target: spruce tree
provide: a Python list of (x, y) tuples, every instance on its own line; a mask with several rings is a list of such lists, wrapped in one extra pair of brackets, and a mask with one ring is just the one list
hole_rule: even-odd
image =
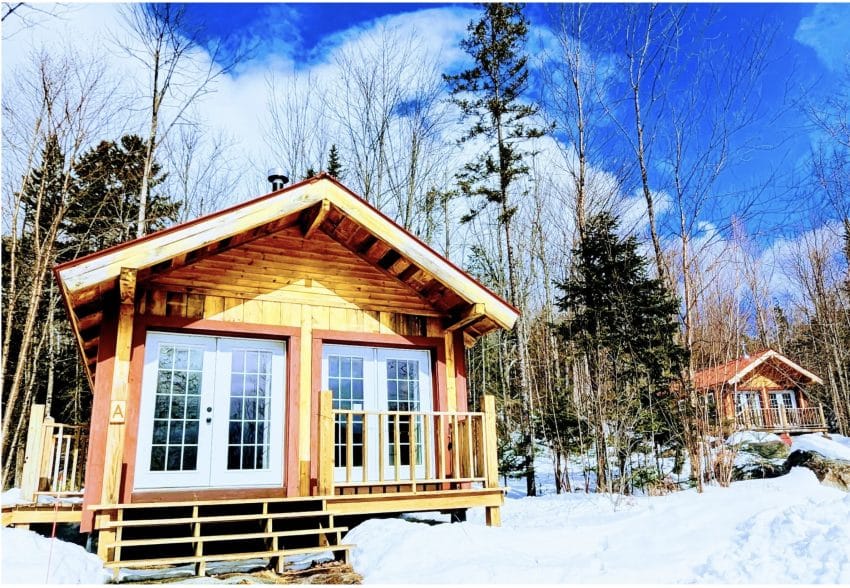
[[(516, 262), (512, 237), (512, 221), (517, 209), (514, 200), (525, 195), (516, 190), (517, 180), (528, 174), (528, 167), (524, 162), (527, 153), (521, 146), (529, 140), (543, 134), (532, 122), (539, 108), (521, 101), (528, 82), (527, 57), (524, 50), (529, 25), (522, 11), (524, 5), (516, 3), (491, 3), (482, 5), (483, 17), (468, 26), (468, 36), (460, 45), (473, 58), (473, 67), (456, 74), (444, 76), (452, 96), (469, 126), (460, 139), (461, 144), (481, 137), (487, 142), (486, 149), (474, 159), (466, 164), (457, 177), (461, 194), (474, 201), (470, 212), (461, 219), (467, 223), (490, 205), (498, 207), (498, 221), (505, 243), (508, 278), (507, 297), (513, 305), (519, 304)], [(522, 316), (515, 325), (519, 371), (519, 389), (522, 399), (523, 438), (528, 496), (536, 494), (533, 441), (533, 413), (523, 324)]]
[(332, 176), (338, 179), (342, 179), (344, 173), (337, 148), (335, 144), (332, 144), (328, 156), (328, 167), (327, 172)]
[(66, 177), (65, 169), (66, 157), (55, 135), (51, 135), (47, 139), (42, 152), (41, 164), (31, 172), (30, 181), (26, 182), (24, 189), (21, 193), (21, 202), (24, 208), (24, 222), (34, 230), (37, 224), (40, 232), (45, 233), (52, 222), (61, 209), (66, 199), (65, 185)]
[[(118, 141), (103, 141), (82, 155), (76, 164), (77, 196), (63, 225), (67, 238), (66, 248), (72, 258), (111, 246), (132, 239), (137, 232), (140, 187), (145, 169), (145, 143), (138, 135), (125, 135)], [(151, 164), (150, 175), (148, 182), (149, 193), (147, 206), (145, 234), (162, 228), (177, 218), (179, 205), (168, 197), (155, 191), (165, 178), (159, 163), (154, 160)]]
[[(573, 270), (568, 280), (557, 284), (562, 293), (557, 305), (568, 317), (560, 329), (563, 340), (577, 348), (587, 359), (594, 401), (616, 406), (618, 414), (607, 414), (608, 427), (616, 429), (615, 420), (633, 424), (635, 441), (644, 440), (656, 445), (671, 441), (677, 432), (673, 427), (675, 402), (669, 391), (686, 360), (686, 351), (677, 341), (678, 325), (674, 318), (680, 306), (661, 278), (649, 278), (646, 259), (639, 254), (635, 236), (619, 238), (617, 219), (607, 212), (588, 219), (585, 237), (573, 252)], [(598, 457), (600, 470), (607, 468), (604, 455)], [(606, 472), (599, 471), (600, 482), (605, 479)], [(621, 457), (621, 473), (624, 468), (624, 453)]]

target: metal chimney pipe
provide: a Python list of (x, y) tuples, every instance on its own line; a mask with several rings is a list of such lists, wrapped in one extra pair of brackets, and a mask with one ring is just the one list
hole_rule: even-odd
[(268, 180), (272, 185), (272, 191), (276, 191), (280, 190), (289, 182), (289, 178), (281, 168), (272, 168), (268, 170)]

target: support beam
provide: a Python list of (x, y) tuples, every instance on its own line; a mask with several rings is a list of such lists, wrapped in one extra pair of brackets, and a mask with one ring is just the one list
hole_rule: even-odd
[[(101, 497), (101, 504), (117, 504), (120, 500), (123, 458), (126, 429), (126, 423), (123, 417), (126, 413), (126, 404), (129, 394), (128, 385), (133, 334), (137, 270), (133, 268), (120, 268), (119, 291), (120, 301), (112, 382), (110, 398), (109, 418), (103, 474), (103, 487)], [(101, 541), (113, 539), (114, 530), (102, 534)], [(115, 411), (122, 413), (122, 417), (112, 417)]]
[(486, 316), (485, 304), (481, 303), (474, 303), (457, 316), (450, 318), (444, 326), (446, 330), (450, 332), (465, 328), (482, 319)]
[(315, 231), (322, 223), (327, 216), (330, 210), (330, 200), (324, 199), (318, 204), (304, 211), (301, 216), (300, 223), (302, 233), (305, 239), (311, 237)]
[(320, 497), (333, 495), (334, 455), (334, 419), (332, 411), (332, 392), (328, 390), (322, 390), (319, 397), (319, 427), (318, 434), (319, 438), (318, 455), (319, 462), (318, 467), (317, 493)]
[[(486, 394), (481, 398), (484, 411), (484, 429), (486, 476), (486, 488), (499, 488), (498, 471), (498, 462), (495, 396)], [(485, 519), (488, 526), (497, 527), (501, 526), (500, 506), (487, 506), (485, 510)]]
[(44, 426), (45, 412), (45, 404), (33, 404), (30, 413), (21, 486), (22, 498), (30, 501), (34, 499), (34, 493), (39, 490), (39, 482), (41, 475), (42, 456), (45, 444)]

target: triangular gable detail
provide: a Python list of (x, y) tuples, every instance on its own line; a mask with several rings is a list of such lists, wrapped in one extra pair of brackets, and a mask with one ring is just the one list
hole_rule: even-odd
[(316, 208), (316, 219), (307, 219), (306, 232), (315, 231), (332, 205), (375, 236), (400, 252), (469, 304), (481, 304), (487, 317), (502, 328), (511, 328), (520, 312), (353, 193), (326, 173), (280, 190), (230, 208), (58, 266), (55, 270), (64, 294), (74, 307), (75, 294), (96, 288), (111, 289), (122, 268), (150, 269), (185, 254), (258, 229), (276, 220), (296, 215), (311, 207)]
[(742, 369), (728, 381), (728, 385), (734, 385), (741, 382), (746, 376), (754, 371), (759, 366), (765, 363), (770, 359), (774, 359), (795, 371), (810, 381), (822, 385), (823, 381), (817, 376), (792, 361), (786, 357), (773, 350), (768, 350), (762, 356)]
[(228, 294), (235, 297), (255, 298), (300, 304), (317, 304), (321, 306), (403, 313), (422, 316), (445, 316), (445, 312), (434, 308), (413, 289), (388, 275), (353, 253), (321, 230), (312, 230), (307, 237), (300, 226), (292, 226), (161, 274), (150, 279), (151, 286), (212, 295)]
[(767, 349), (750, 357), (739, 358), (718, 366), (701, 370), (694, 375), (694, 384), (699, 389), (706, 389), (726, 385), (733, 386), (741, 383), (760, 366), (771, 360), (774, 360), (802, 376), (809, 382), (823, 384), (820, 378), (792, 361), (783, 355), (771, 349)]

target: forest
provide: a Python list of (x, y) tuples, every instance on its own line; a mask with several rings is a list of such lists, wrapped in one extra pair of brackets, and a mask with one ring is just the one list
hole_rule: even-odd
[[(281, 166), (294, 182), (325, 171), (523, 311), (513, 331), (488, 334), (467, 351), (469, 403), (473, 409), (484, 392), (497, 396), (501, 473), (526, 479), (527, 494), (534, 495), (539, 455), (550, 455), (559, 491), (645, 492), (665, 483), (664, 459), (689, 465), (690, 485), (728, 481), (708, 443), (718, 430), (693, 389), (693, 373), (769, 347), (787, 355), (824, 379), (806, 392), (822, 403), (831, 431), (850, 436), (850, 54), (834, 74), (837, 91), (818, 93), (811, 84), (776, 83), (778, 24), (768, 19), (750, 23), (746, 35), (724, 25), (723, 7), (658, 4), (552, 4), (536, 10), (533, 23), (524, 4), (465, 5), (458, 43), (432, 52), (433, 35), (388, 18), (331, 47), (321, 67), (268, 68), (262, 77), (264, 111), (249, 113), (262, 127), (262, 161), (252, 151), (247, 165), (239, 139), (215, 126), (203, 106), (237, 81), (259, 48), (209, 37), (200, 21), (179, 4), (123, 4), (115, 31), (104, 33), (104, 51), (77, 52), (60, 43), (46, 44), (4, 67), (2, 106), (2, 431), (3, 489), (16, 485), (21, 473), (30, 406), (41, 402), (59, 423), (87, 423), (92, 393), (53, 276), (53, 266), (266, 193), (265, 169)], [(13, 30), (37, 29), (62, 16), (60, 6), (3, 4), (4, 46)], [(783, 146), (801, 134), (809, 138), (803, 157), (789, 157)], [(577, 468), (585, 484), (579, 489), (569, 481)], [(800, 124), (786, 128), (778, 123), (791, 117)]]

